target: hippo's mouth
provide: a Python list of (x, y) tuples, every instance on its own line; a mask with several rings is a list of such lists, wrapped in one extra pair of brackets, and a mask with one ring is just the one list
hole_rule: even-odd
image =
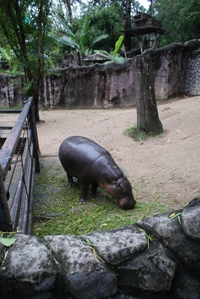
[(126, 198), (124, 198), (119, 201), (119, 205), (121, 208), (126, 210), (131, 209), (133, 208), (136, 202), (135, 200), (131, 200)]

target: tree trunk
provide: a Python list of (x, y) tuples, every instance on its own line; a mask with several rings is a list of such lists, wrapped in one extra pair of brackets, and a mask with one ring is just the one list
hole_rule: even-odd
[(68, 12), (69, 19), (69, 23), (72, 24), (73, 19), (72, 14), (71, 4), (71, 0), (64, 0), (62, 1), (66, 4)]
[(135, 60), (136, 86), (137, 86), (136, 91), (136, 97), (137, 119), (137, 125), (138, 129), (143, 131), (149, 134), (157, 135), (163, 133), (163, 127), (158, 115), (155, 93), (154, 84), (154, 76), (152, 64), (152, 59), (150, 54), (145, 53), (142, 55), (138, 55)]
[[(126, 8), (125, 25), (125, 29), (130, 29), (131, 27), (131, 2), (130, 0), (126, 0)], [(125, 34), (125, 39), (124, 43), (126, 51), (131, 51), (131, 35), (127, 34)]]

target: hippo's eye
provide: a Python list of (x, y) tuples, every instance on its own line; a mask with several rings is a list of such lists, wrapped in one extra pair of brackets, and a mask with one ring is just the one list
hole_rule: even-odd
[(119, 188), (119, 183), (117, 181), (113, 181), (113, 185), (115, 188)]

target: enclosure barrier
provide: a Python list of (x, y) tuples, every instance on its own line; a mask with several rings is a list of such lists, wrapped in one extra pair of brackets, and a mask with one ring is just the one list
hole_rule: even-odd
[(0, 231), (4, 232), (9, 231), (17, 231), (26, 234), (31, 234), (32, 230), (32, 219), (34, 195), (34, 183), (35, 173), (40, 172), (39, 155), (39, 146), (35, 118), (33, 99), (30, 97), (24, 105), (23, 110), (0, 110), (0, 114), (4, 114), (4, 118), (8, 114), (20, 113), (20, 114), (14, 126), (8, 125), (2, 125), (2, 120), (0, 124)]

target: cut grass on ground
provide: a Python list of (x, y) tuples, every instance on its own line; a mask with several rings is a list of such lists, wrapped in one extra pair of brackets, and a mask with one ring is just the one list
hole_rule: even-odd
[(98, 188), (98, 199), (92, 199), (89, 192), (87, 204), (78, 204), (78, 200), (80, 192), (79, 186), (74, 186), (70, 189), (67, 185), (67, 180), (63, 168), (57, 164), (46, 167), (41, 166), (41, 173), (36, 176), (35, 189), (35, 198), (34, 219), (33, 234), (39, 237), (43, 237), (47, 235), (72, 234), (78, 235), (87, 234), (95, 230), (111, 230), (115, 228), (123, 227), (129, 225), (133, 225), (139, 220), (155, 214), (162, 213), (171, 209), (163, 201), (163, 199), (166, 195), (155, 193), (147, 195), (146, 201), (140, 202), (140, 194), (144, 181), (141, 180), (133, 189), (134, 196), (137, 201), (135, 208), (127, 211), (123, 210), (119, 207), (114, 199)]

